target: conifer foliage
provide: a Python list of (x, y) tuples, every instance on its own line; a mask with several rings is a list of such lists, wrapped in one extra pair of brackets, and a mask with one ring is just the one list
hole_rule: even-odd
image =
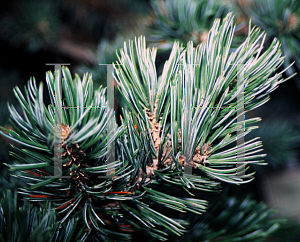
[[(275, 37), (279, 39), (282, 44), (282, 48), (283, 52), (286, 57), (286, 60), (283, 67), (287, 67), (291, 62), (295, 61), (295, 66), (298, 70), (300, 69), (299, 50), (299, 33), (300, 23), (299, 19), (300, 15), (300, 2), (296, 0), (287, 0), (283, 1), (279, 0), (271, 0), (265, 1), (253, 0), (249, 1), (250, 0), (242, 2), (243, 1), (238, 1), (241, 12), (256, 25), (266, 31), (268, 35), (267, 41), (267, 45), (273, 41), (271, 40)], [(294, 67), (287, 69), (287, 72), (290, 76), (294, 71)]]
[[(81, 79), (76, 75), (74, 80), (66, 67), (62, 67), (62, 97), (59, 91), (60, 84), (56, 79), (58, 72), (46, 74), (46, 80), (51, 103), (47, 108), (43, 100), (43, 84), (37, 86), (34, 78), (29, 81), (24, 96), (18, 88), (13, 89), (23, 111), (20, 115), (13, 106), (9, 105), (13, 130), (2, 128), (1, 134), (23, 146), (19, 148), (15, 146), (11, 154), (18, 162), (11, 164), (6, 164), (10, 169), (12, 175), (24, 181), (27, 185), (19, 189), (19, 196), (33, 204), (51, 202), (51, 208), (55, 210), (59, 226), (54, 228), (55, 241), (129, 241), (137, 231), (159, 240), (167, 240), (169, 232), (179, 237), (186, 232), (187, 221), (162, 213), (158, 206), (180, 213), (204, 214), (209, 203), (200, 194), (219, 190), (221, 182), (239, 184), (250, 182), (255, 174), (247, 172), (250, 164), (263, 164), (262, 144), (257, 137), (240, 145), (235, 145), (237, 139), (243, 137), (256, 128), (253, 124), (261, 119), (255, 118), (237, 122), (238, 115), (245, 115), (237, 106), (237, 96), (243, 92), (245, 112), (249, 112), (268, 101), (268, 94), (277, 88), (279, 84), (286, 80), (276, 71), (283, 63), (279, 42), (275, 39), (269, 47), (263, 51), (264, 34), (256, 27), (249, 29), (249, 35), (239, 48), (233, 51), (231, 47), (234, 31), (233, 14), (228, 14), (224, 21), (216, 20), (208, 34), (207, 41), (195, 47), (190, 41), (185, 48), (175, 41), (170, 56), (163, 68), (162, 75), (158, 76), (155, 65), (156, 49), (147, 49), (145, 38), (141, 37), (129, 42), (118, 53), (118, 61), (114, 64), (115, 76), (118, 86), (128, 105), (121, 117), (122, 125), (112, 130), (107, 129), (108, 121), (114, 112), (107, 107), (106, 88), (101, 87), (94, 93), (91, 75), (86, 75)], [(109, 153), (105, 147), (114, 141), (116, 145), (115, 162), (108, 163), (106, 157)], [(55, 159), (62, 159), (61, 175), (54, 175)], [(237, 239), (254, 230), (240, 229), (241, 233), (233, 234)], [(238, 85), (237, 77), (243, 72), (242, 85)], [(193, 175), (184, 171), (190, 165)], [(266, 231), (276, 227), (263, 227)], [(114, 177), (102, 177), (112, 173)], [(193, 196), (196, 191), (199, 196)], [(263, 223), (264, 219), (256, 222)]]
[(229, 11), (229, 8), (224, 1), (216, 0), (207, 1), (205, 0), (188, 0), (184, 1), (176, 0), (154, 0), (150, 2), (154, 12), (155, 19), (151, 28), (148, 38), (152, 45), (163, 50), (169, 50), (172, 48), (174, 41), (179, 41), (185, 45), (189, 41), (193, 41), (195, 45), (206, 41), (208, 32), (212, 26), (215, 18), (224, 18)]

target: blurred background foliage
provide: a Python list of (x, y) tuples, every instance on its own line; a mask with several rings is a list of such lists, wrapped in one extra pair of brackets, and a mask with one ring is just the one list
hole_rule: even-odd
[[(223, 18), (228, 12), (233, 11), (236, 18), (236, 44), (247, 35), (249, 21), (267, 32), (266, 48), (273, 38), (278, 38), (282, 44), (282, 52), (286, 56), (285, 67), (295, 62), (290, 72), (300, 72), (300, 2), (296, 0), (184, 0), (55, 0), (51, 1), (41, 0), (13, 0), (0, 3), (0, 48), (2, 55), (0, 62), (0, 125), (9, 128), (9, 114), (6, 106), (7, 101), (16, 105), (13, 93), (13, 87), (18, 85), (21, 89), (33, 74), (38, 81), (44, 81), (45, 72), (55, 68), (45, 63), (70, 63), (70, 70), (81, 75), (87, 72), (92, 73), (96, 87), (101, 85), (106, 86), (106, 78), (107, 74), (105, 64), (113, 63), (117, 59), (116, 50), (122, 47), (124, 42), (142, 34), (146, 36), (149, 46), (158, 48), (156, 65), (160, 71), (162, 64), (169, 55), (173, 42), (178, 41), (184, 45), (189, 41), (193, 41), (195, 46), (204, 42), (215, 18)], [(261, 137), (269, 165), (258, 168), (256, 176), (261, 177), (270, 172), (283, 170), (291, 166), (299, 166), (300, 150), (300, 76), (296, 75), (289, 81), (282, 84), (279, 89), (272, 93), (270, 101), (249, 115), (262, 117), (260, 128), (252, 131), (246, 139)], [(259, 182), (252, 182), (248, 189), (233, 189), (228, 194), (232, 197), (224, 198), (224, 203), (215, 206), (215, 210), (208, 213), (218, 213), (219, 206), (225, 206), (222, 211), (233, 209), (237, 212), (245, 203), (252, 208), (257, 206), (263, 209), (257, 190)], [(6, 190), (14, 191), (16, 187), (21, 186), (10, 177), (4, 164), (10, 160), (8, 153), (10, 146), (5, 138), (1, 137), (0, 152), (0, 198), (5, 197), (13, 200), (13, 195), (6, 194)], [(269, 235), (267, 241), (299, 241), (299, 223), (288, 220), (274, 233)], [(205, 226), (209, 226), (211, 233), (216, 233), (217, 237), (213, 238), (202, 233), (201, 240), (230, 241), (230, 237), (222, 236), (222, 231), (216, 231), (215, 227), (217, 222), (224, 225), (227, 221), (224, 216), (213, 222), (210, 216)], [(116, 92), (116, 118), (120, 115), (121, 96)], [(204, 224), (197, 218), (190, 218), (194, 222), (194, 230), (203, 229)], [(267, 218), (274, 214), (264, 209)], [(264, 226), (268, 226), (267, 221)]]

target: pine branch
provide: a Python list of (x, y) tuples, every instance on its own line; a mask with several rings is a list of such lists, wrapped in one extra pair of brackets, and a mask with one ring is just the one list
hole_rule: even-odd
[[(170, 57), (165, 66), (159, 84), (157, 81), (154, 66), (155, 50), (146, 49), (145, 42), (142, 38), (135, 42), (135, 52), (131, 41), (129, 45), (130, 53), (125, 44), (116, 66), (116, 79), (129, 107), (137, 115), (140, 131), (147, 133), (151, 147), (153, 160), (150, 156), (151, 167), (147, 172), (148, 177), (154, 176), (154, 172), (170, 166), (169, 170), (182, 172), (184, 167), (178, 169), (178, 164), (184, 166), (184, 161), (188, 162), (193, 161), (194, 168), (200, 170), (210, 177), (236, 184), (248, 182), (253, 174), (243, 175), (246, 180), (237, 177), (237, 174), (242, 174), (242, 169), (248, 170), (247, 163), (261, 163), (263, 154), (255, 154), (261, 151), (261, 144), (254, 139), (244, 144), (226, 150), (225, 147), (236, 141), (236, 137), (231, 137), (237, 131), (243, 131), (242, 123), (236, 123), (237, 117), (243, 114), (241, 109), (236, 108), (236, 98), (243, 90), (245, 111), (249, 111), (260, 106), (268, 100), (268, 94), (284, 81), (281, 77), (282, 73), (275, 73), (276, 69), (283, 64), (278, 40), (274, 40), (272, 45), (264, 52), (262, 51), (265, 34), (260, 34), (260, 30), (254, 27), (249, 33), (248, 37), (236, 51), (230, 53), (234, 31), (233, 17), (230, 13), (220, 25), (220, 20), (216, 20), (208, 36), (207, 42), (194, 48), (192, 42), (188, 43), (187, 47), (184, 51), (178, 43), (174, 44)], [(256, 126), (250, 126), (245, 129), (245, 134), (238, 134), (238, 139), (250, 132)], [(167, 118), (170, 118), (170, 130), (161, 130), (160, 127), (165, 127)], [(166, 136), (171, 136), (169, 148), (165, 149)], [(258, 119), (250, 119), (243, 122), (247, 125), (260, 120)], [(241, 84), (237, 85), (237, 79), (241, 72), (243, 75)], [(143, 58), (148, 61), (135, 63), (135, 54), (139, 60)], [(233, 167), (238, 163), (242, 164), (239, 170)], [(184, 181), (185, 185), (189, 186), (193, 183)], [(225, 104), (229, 108), (221, 110)], [(157, 119), (163, 115), (162, 120)], [(244, 154), (235, 156), (241, 152)]]
[[(70, 234), (74, 227), (78, 226), (82, 229), (77, 238), (83, 240), (87, 237), (105, 241), (112, 239), (124, 241), (131, 238), (130, 234), (138, 229), (164, 240), (163, 234), (157, 228), (165, 228), (179, 235), (183, 234), (184, 228), (182, 224), (158, 212), (147, 204), (140, 202), (143, 197), (156, 202), (159, 198), (160, 203), (180, 211), (193, 211), (197, 213), (203, 212), (207, 202), (199, 199), (190, 200), (185, 197), (179, 198), (167, 195), (163, 198), (158, 197), (162, 194), (155, 190), (138, 190), (134, 183), (139, 177), (139, 169), (145, 160), (143, 154), (137, 153), (144, 148), (139, 143), (134, 147), (133, 137), (126, 132), (124, 125), (109, 133), (105, 132), (108, 116), (113, 114), (109, 109), (107, 115), (103, 107), (106, 107), (105, 90), (101, 88), (92, 95), (92, 81), (90, 76), (84, 76), (81, 81), (77, 75), (73, 81), (68, 68), (63, 68), (62, 95), (56, 91), (59, 87), (52, 73), (48, 72), (46, 77), (51, 103), (47, 109), (43, 101), (42, 83), (38, 89), (34, 79), (30, 80), (25, 91), (25, 98), (18, 88), (14, 90), (22, 108), (23, 114), (19, 114), (12, 105), (9, 105), (13, 130), (2, 129), (1, 134), (8, 138), (20, 144), (25, 148), (13, 147), (15, 151), (10, 154), (20, 163), (8, 164), (13, 176), (25, 182), (29, 186), (25, 186), (18, 191), (26, 201), (35, 202), (41, 202), (51, 201), (57, 213), (57, 220), (61, 226), (67, 226), (68, 230), (59, 230), (57, 236), (62, 239), (65, 234)], [(106, 164), (106, 147), (114, 138), (116, 142), (116, 161), (111, 164)], [(53, 176), (55, 159), (62, 159), (62, 175), (71, 178), (63, 178), (59, 176)], [(98, 178), (99, 175), (103, 175), (114, 170), (114, 178)], [(105, 136), (110, 134), (111, 138), (107, 142)], [(65, 97), (62, 101), (63, 109), (60, 103), (61, 97)], [(209, 184), (208, 187), (213, 187), (217, 184)], [(59, 143), (54, 143), (56, 138)], [(131, 139), (130, 143), (125, 139)]]
[[(278, 0), (264, 1), (250, 0), (252, 1), (244, 1), (244, 3), (240, 1), (236, 2), (236, 4), (241, 12), (256, 25), (265, 31), (268, 35), (266, 46), (270, 46), (274, 37), (278, 38), (282, 44), (282, 48), (283, 54), (287, 57), (283, 64), (286, 69), (295, 59), (295, 63), (298, 70), (300, 68), (299, 49), (299, 30), (300, 24), (299, 20), (300, 14), (300, 5), (298, 1), (290, 0), (286, 0), (282, 1)], [(287, 74), (290, 75), (295, 71), (295, 65), (287, 69)]]
[[(238, 121), (243, 114), (243, 107), (239, 107), (236, 99), (242, 92), (244, 96), (244, 107), (246, 112), (258, 107), (268, 100), (268, 94), (289, 77), (283, 80), (276, 71), (283, 63), (279, 43), (276, 39), (266, 51), (262, 50), (264, 36), (257, 27), (251, 29), (247, 38), (237, 50), (230, 51), (234, 32), (233, 16), (229, 13), (222, 23), (217, 19), (208, 35), (206, 42), (194, 48), (190, 41), (185, 49), (176, 42), (161, 74), (158, 78), (155, 65), (156, 49), (146, 48), (145, 38), (141, 37), (132, 41), (122, 49), (114, 66), (116, 73), (115, 77), (121, 92), (128, 104), (128, 109), (123, 110), (122, 125), (114, 130), (106, 131), (108, 121), (114, 113), (107, 106), (106, 89), (101, 87), (93, 93), (93, 84), (91, 76), (85, 75), (81, 80), (77, 74), (73, 80), (68, 68), (62, 68), (62, 91), (59, 83), (51, 72), (46, 73), (46, 80), (51, 103), (47, 108), (43, 100), (43, 83), (38, 88), (34, 79), (29, 80), (24, 96), (17, 87), (14, 91), (22, 109), (20, 115), (13, 105), (9, 105), (13, 130), (1, 128), (0, 134), (22, 145), (22, 148), (13, 146), (14, 150), (11, 154), (19, 163), (7, 164), (13, 176), (22, 180), (28, 185), (18, 189), (24, 200), (42, 203), (51, 200), (51, 206), (56, 209), (58, 224), (67, 228), (58, 230), (55, 237), (83, 241), (88, 238), (93, 241), (130, 241), (133, 232), (139, 231), (160, 240), (167, 240), (167, 234), (164, 230), (181, 237), (186, 231), (187, 221), (167, 216), (160, 211), (157, 205), (182, 213), (190, 212), (200, 214), (205, 212), (208, 202), (200, 197), (194, 197), (193, 191), (219, 191), (220, 181), (237, 184), (251, 182), (253, 173), (244, 175), (250, 164), (262, 164), (261, 143), (256, 138), (236, 146), (236, 140), (243, 137), (256, 128), (253, 124), (261, 119), (257, 118)], [(106, 159), (107, 147), (114, 139), (116, 143), (115, 162), (108, 163)], [(61, 175), (53, 175), (56, 160), (61, 160), (62, 164)], [(189, 164), (193, 165), (193, 174), (185, 174), (184, 171)], [(70, 235), (79, 227), (81, 231), (75, 236)], [(98, 177), (112, 173), (114, 178)]]

